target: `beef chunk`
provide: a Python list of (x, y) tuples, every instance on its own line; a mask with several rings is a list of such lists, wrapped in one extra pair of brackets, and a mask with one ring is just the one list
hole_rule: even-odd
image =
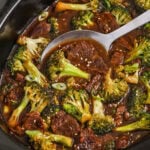
[(16, 81), (23, 83), (25, 82), (25, 76), (23, 74), (19, 73), (16, 74), (16, 79), (15, 77)]
[(119, 26), (116, 21), (115, 17), (109, 12), (106, 12), (102, 13), (98, 13), (95, 15), (95, 19), (98, 25), (99, 31), (99, 32), (104, 33), (105, 33), (105, 34), (113, 31), (119, 27)]
[(36, 26), (35, 27), (31, 33), (31, 35), (33, 38), (44, 37), (48, 37), (48, 35), (50, 31), (50, 24), (49, 24), (44, 21), (41, 22)]
[(27, 113), (23, 122), (23, 128), (26, 130), (42, 130), (42, 132), (45, 128), (43, 120), (41, 117), (39, 112), (29, 112), (31, 113)]
[(79, 40), (77, 41), (76, 41), (69, 43), (62, 48), (65, 52), (66, 51), (67, 58), (75, 65), (76, 65), (83, 70), (87, 70), (88, 72), (92, 74), (97, 73), (102, 73), (106, 72), (107, 68), (107, 63), (106, 52), (101, 48), (95, 44), (91, 41), (87, 40)]
[(124, 53), (121, 51), (115, 51), (111, 56), (111, 60), (110, 60), (112, 65), (115, 66), (121, 65), (124, 61)]
[(95, 135), (91, 129), (85, 129), (83, 130), (82, 130), (80, 134), (79, 139), (76, 140), (77, 143), (74, 144), (74, 150), (101, 150), (102, 148), (102, 139)]
[(100, 80), (101, 82), (101, 76), (102, 75), (98, 74), (96, 75), (95, 75), (87, 85), (86, 88), (86, 90), (90, 92), (92, 90), (97, 91), (99, 87), (101, 84)]
[(129, 135), (123, 135), (119, 136), (119, 137), (116, 141), (116, 149), (123, 149), (125, 148), (129, 145), (130, 141), (129, 137), (130, 139)]
[(57, 134), (65, 135), (66, 136), (73, 137), (79, 133), (80, 131), (80, 127), (77, 121), (71, 116), (67, 114), (63, 111), (59, 111), (56, 115), (52, 117), (51, 122), (51, 127), (53, 132)]
[(8, 90), (5, 96), (4, 94), (5, 99), (4, 97), (4, 102), (8, 104), (9, 106), (10, 104), (11, 106), (12, 102), (17, 103), (19, 103), (22, 98), (22, 96), (24, 92), (23, 88), (20, 86), (16, 84), (17, 85), (13, 85), (13, 87), (11, 87), (9, 91)]
[(120, 126), (123, 122), (124, 119), (124, 115), (127, 111), (125, 106), (123, 105), (119, 105), (121, 106), (118, 106), (115, 117), (116, 126)]

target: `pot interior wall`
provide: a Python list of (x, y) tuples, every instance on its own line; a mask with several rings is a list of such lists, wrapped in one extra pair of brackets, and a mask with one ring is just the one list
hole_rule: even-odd
[[(33, 18), (54, 1), (50, 0), (4, 0), (0, 0), (0, 75), (1, 77), (2, 70), (9, 55), (18, 36), (32, 20)], [(11, 136), (9, 136), (1, 130), (0, 131), (0, 150), (27, 150), (27, 147), (22, 144), (15, 139), (14, 140), (13, 135)]]
[[(51, 0), (0, 0), (0, 74), (8, 57), (16, 40), (18, 36), (31, 21), (38, 13), (48, 5), (54, 1)], [(0, 129), (0, 150), (24, 150), (28, 149), (18, 142), (11, 137), (7, 135), (2, 131)], [(149, 150), (150, 144), (150, 140), (146, 140), (146, 141), (140, 143), (133, 147), (129, 148), (131, 150), (139, 150), (143, 149), (145, 150)]]

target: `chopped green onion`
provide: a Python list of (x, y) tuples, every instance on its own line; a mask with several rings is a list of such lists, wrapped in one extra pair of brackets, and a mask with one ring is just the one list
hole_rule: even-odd
[(53, 83), (52, 86), (54, 89), (61, 90), (66, 90), (67, 88), (66, 84), (64, 83)]

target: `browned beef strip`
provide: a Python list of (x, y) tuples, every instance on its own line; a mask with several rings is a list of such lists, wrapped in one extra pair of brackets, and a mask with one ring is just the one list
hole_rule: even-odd
[(66, 136), (73, 137), (77, 135), (80, 131), (80, 127), (79, 124), (76, 119), (75, 119), (71, 116), (67, 114), (63, 111), (59, 111), (57, 114), (52, 117), (51, 122), (51, 127), (53, 132), (57, 134), (65, 135)]
[(16, 101), (16, 103), (19, 103), (22, 98), (22, 96), (24, 93), (24, 92), (23, 88), (19, 85), (13, 85), (13, 86), (9, 92), (8, 90), (8, 93), (3, 97), (5, 97), (4, 102), (8, 104), (9, 105), (13, 104), (11, 103), (14, 102)]
[(98, 75), (95, 75), (87, 85), (86, 87), (85, 87), (88, 92), (90, 92), (92, 90), (97, 91), (101, 84), (101, 80), (102, 78), (100, 74), (96, 74)]
[(80, 40), (76, 41), (69, 43), (61, 48), (65, 51), (66, 51), (67, 58), (75, 65), (76, 65), (83, 70), (85, 70), (92, 74), (101, 73), (102, 73), (106, 72), (107, 68), (107, 63), (106, 65), (107, 60), (106, 56), (106, 52), (99, 47), (94, 44), (88, 40)]
[(42, 130), (42, 132), (45, 128), (44, 123), (42, 117), (41, 117), (39, 112), (29, 112), (31, 113), (27, 113), (23, 122), (23, 128), (26, 130)]
[(90, 129), (85, 129), (81, 131), (79, 138), (80, 139), (78, 139), (74, 142), (78, 142), (74, 144), (74, 150), (101, 150), (102, 148), (102, 139), (95, 135), (91, 129), (89, 128)]
[(130, 143), (130, 138), (129, 140), (130, 136), (131, 135), (121, 135), (121, 137), (120, 135), (116, 141), (116, 149), (123, 149), (127, 147)]
[(97, 23), (99, 28), (99, 32), (104, 33), (108, 33), (118, 28), (119, 26), (116, 21), (115, 17), (109, 12), (105, 12), (101, 13), (97, 13), (95, 16), (95, 19)]
[(25, 76), (24, 75), (20, 73), (16, 73), (16, 78), (15, 76), (16, 81), (24, 83), (25, 81)]
[(121, 51), (115, 51), (111, 56), (111, 61), (110, 59), (112, 66), (117, 66), (123, 64), (124, 60), (124, 53)]
[(50, 28), (51, 30), (50, 24), (49, 24), (44, 21), (41, 22), (36, 26), (35, 27), (31, 33), (31, 37), (33, 38), (44, 37), (48, 37), (49, 36)]
[(119, 105), (116, 111), (116, 114), (114, 119), (117, 127), (118, 126), (119, 126), (123, 124), (124, 118), (124, 113), (127, 112), (126, 107), (124, 105), (120, 105), (120, 107)]

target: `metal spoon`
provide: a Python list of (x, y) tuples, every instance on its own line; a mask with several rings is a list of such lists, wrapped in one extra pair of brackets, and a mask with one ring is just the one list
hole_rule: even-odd
[(72, 40), (80, 38), (90, 38), (98, 42), (108, 51), (110, 47), (113, 42), (114, 41), (120, 37), (133, 30), (146, 23), (150, 21), (150, 10), (148, 10), (142, 14), (131, 21), (125, 25), (114, 31), (108, 34), (104, 34), (97, 32), (89, 30), (76, 30), (65, 33), (61, 35), (48, 44), (48, 45), (43, 52), (42, 56), (41, 57), (41, 62), (44, 59), (47, 54), (57, 46), (62, 43)]

